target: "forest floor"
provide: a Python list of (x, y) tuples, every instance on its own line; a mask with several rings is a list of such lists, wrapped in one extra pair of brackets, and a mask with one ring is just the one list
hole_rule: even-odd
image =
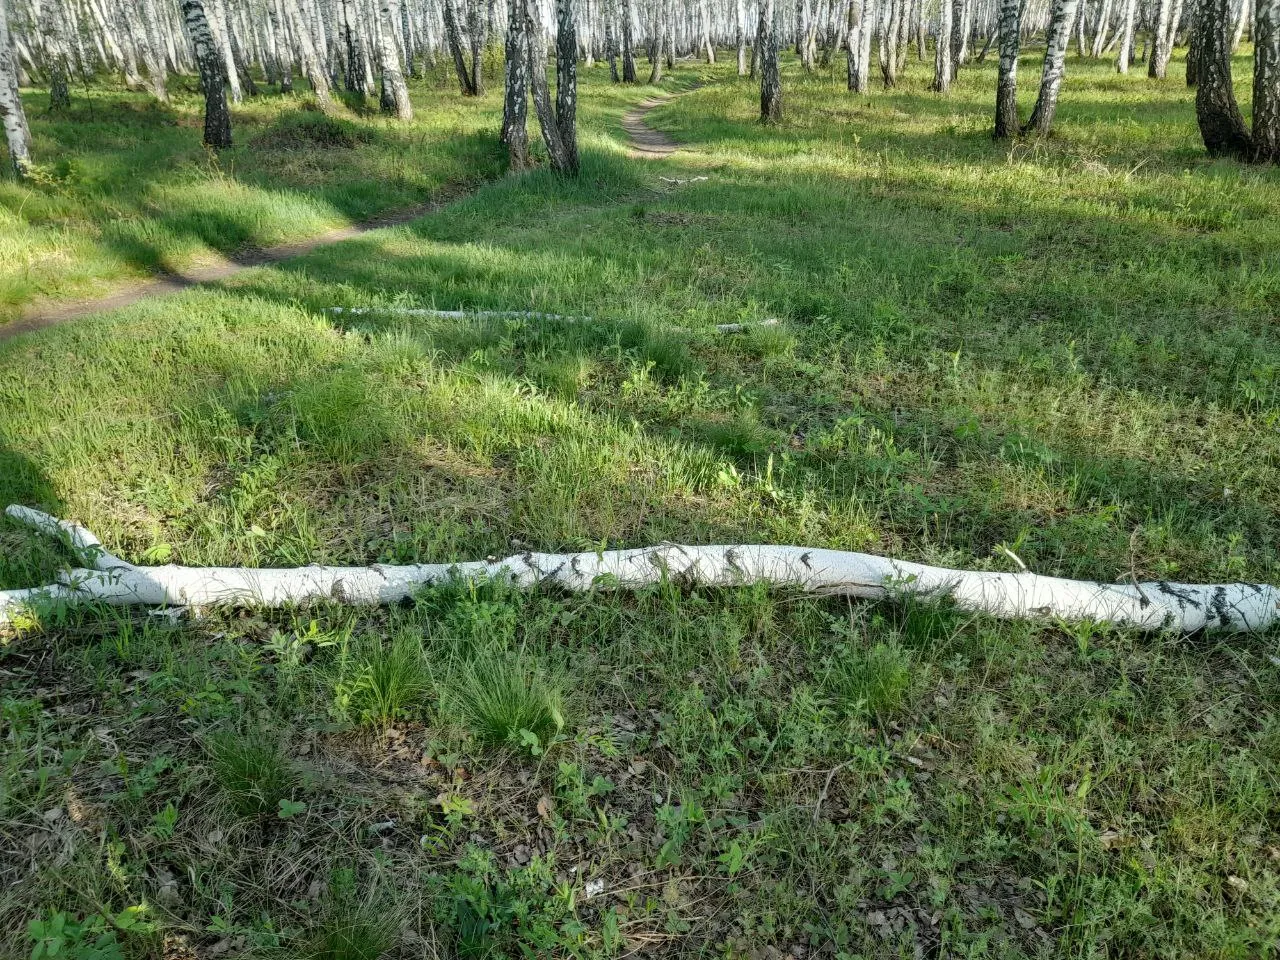
[(409, 124), (391, 123), (353, 99), (345, 115), (326, 117), (306, 94), (257, 98), (235, 108), (235, 147), (216, 157), (199, 143), (202, 99), (191, 78), (179, 78), (171, 87), (172, 103), (162, 105), (148, 95), (107, 88), (78, 89), (71, 110), (50, 116), (43, 92), (24, 96), (40, 162), (30, 184), (0, 183), (0, 321), (57, 314), (68, 301), (90, 301), (126, 291), (157, 276), (180, 282), (193, 274), (207, 277), (250, 252), (347, 231), (355, 224), (425, 207), (501, 174), (500, 156), (486, 130), (487, 109), (474, 109), (441, 74), (416, 85), (418, 116)]
[[(301, 225), (305, 239), (264, 247), (247, 246), (229, 249), (217, 257), (214, 262), (190, 266), (179, 272), (163, 265), (161, 256), (155, 258), (157, 279), (122, 280), (112, 286), (112, 292), (89, 299), (40, 303), (19, 312), (16, 319), (0, 324), (0, 339), (6, 339), (93, 314), (120, 309), (148, 298), (172, 294), (192, 286), (225, 280), (245, 270), (295, 258), (318, 248), (351, 239), (371, 231), (409, 223), (439, 209), (462, 192), (461, 188), (452, 189), (447, 185), (440, 188), (431, 202), (390, 211), (346, 226), (336, 227), (316, 235), (306, 234), (307, 224)], [(678, 145), (666, 134), (645, 124), (647, 115), (670, 98), (671, 94), (661, 93), (642, 101), (624, 115), (622, 123), (631, 156), (661, 159), (673, 154)], [(326, 120), (318, 118), (317, 122), (327, 129)]]
[[(419, 133), (353, 114), (340, 159), (244, 134), (233, 158), (192, 160), (189, 110), (121, 195), (185, 203), (177, 221), (145, 203), (123, 222), (173, 252), (229, 249), (202, 232), (208, 191), (305, 212), (314, 233), (480, 179), (474, 193), (428, 216), (226, 279), (0, 342), (0, 497), (80, 520), (133, 562), (253, 565), (426, 561), (660, 541), (805, 543), (1007, 570), (1007, 547), (1036, 571), (1112, 581), (1149, 577), (1280, 582), (1280, 261), (1280, 172), (1205, 159), (1177, 61), (1164, 85), (1071, 58), (1055, 138), (997, 146), (988, 138), (995, 64), (967, 68), (949, 97), (928, 94), (929, 70), (912, 60), (897, 89), (857, 99), (843, 91), (843, 63), (807, 79), (788, 63), (785, 124), (760, 128), (755, 87), (725, 66), (680, 64), (648, 122), (684, 146), (659, 163), (631, 158), (622, 118), (655, 90), (609, 86), (604, 68), (583, 72), (581, 178), (498, 178), (500, 91), (463, 103), (437, 81), (415, 85)], [(635, 596), (436, 588), (406, 608), (155, 616), (140, 612), (44, 610), (0, 646), (0, 956), (22, 955), (59, 936), (71, 957), (410, 957), (699, 955), (757, 957), (1260, 957), (1280, 938), (1280, 673), (1276, 637), (1152, 637), (1085, 626), (996, 622), (933, 607), (852, 604), (758, 590), (692, 590), (672, 584)], [(62, 239), (69, 297), (121, 276), (99, 240), (113, 230), (91, 174), (125, 162), (106, 133), (144, 109), (130, 95), (95, 92), (103, 165), (87, 140), (70, 176), (0, 196), (15, 219), (35, 210), (83, 210), (84, 226), (11, 223), (12, 250)], [(47, 583), (69, 559), (12, 524), (0, 526), (0, 588)], [(595, 324), (333, 314), (331, 306), (530, 310), (597, 318)], [(320, 122), (307, 110), (267, 99), (236, 111), (241, 129), (294, 130)], [(254, 245), (297, 239), (292, 221), (264, 216)], [(714, 324), (767, 318), (780, 324), (719, 336)], [(37, 147), (60, 135), (62, 121), (35, 120)], [(316, 193), (275, 174), (306, 169)]]

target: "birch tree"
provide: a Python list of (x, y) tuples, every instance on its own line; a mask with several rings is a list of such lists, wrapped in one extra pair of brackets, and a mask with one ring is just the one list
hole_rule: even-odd
[(737, 54), (737, 75), (740, 77), (748, 75), (748, 51), (746, 21), (746, 11), (745, 0), (733, 0), (735, 11), (735, 42)]
[(0, 0), (0, 119), (4, 126), (11, 166), (18, 180), (26, 178), (31, 171), (31, 136), (19, 91), (17, 65), (14, 53), (14, 44), (9, 25), (6, 3)]
[(229, 148), (232, 142), (231, 120), (226, 96), (224, 66), (209, 25), (201, 0), (182, 0), (182, 9), (205, 96), (205, 108), (203, 142), (208, 146), (218, 149)]
[(298, 0), (281, 0), (282, 8), (286, 15), (296, 46), (302, 71), (322, 109), (329, 109), (332, 104), (331, 89), (328, 76), (322, 65), (322, 57), (318, 51), (313, 34)]
[(869, 554), (804, 547), (744, 544), (692, 546), (671, 543), (632, 549), (560, 554), (525, 552), (505, 558), (451, 563), (341, 567), (315, 565), (290, 568), (136, 566), (108, 552), (94, 534), (83, 527), (22, 506), (10, 505), (4, 514), (35, 532), (66, 543), (84, 566), (63, 571), (48, 585), (0, 591), (0, 628), (53, 604), (180, 608), (296, 608), (312, 601), (365, 605), (403, 603), (431, 584), (502, 584), (517, 588), (553, 588), (572, 591), (634, 590), (672, 582), (732, 589), (755, 584), (828, 596), (946, 602), (959, 610), (1008, 619), (1039, 619), (1188, 634), (1212, 631), (1265, 635), (1280, 619), (1280, 587), (1250, 583), (1189, 584), (1165, 582), (1100, 583), (1037, 575), (1028, 571), (1014, 573), (949, 569)]
[(1000, 54), (996, 101), (994, 137), (998, 139), (1006, 139), (1016, 135), (1021, 131), (1017, 103), (1017, 71), (1021, 37), (1020, 0), (1000, 0), (999, 23)]
[(1048, 136), (1055, 115), (1058, 98), (1065, 72), (1065, 58), (1070, 39), (1070, 31), (1075, 22), (1079, 0), (1054, 0), (1040, 87), (1035, 105), (1023, 132), (1033, 130), (1040, 136)]
[(847, 11), (847, 85), (849, 90), (861, 94), (866, 94), (869, 90), (869, 70), (871, 35), (874, 30), (874, 0), (849, 0)]
[(807, 72), (812, 72), (816, 67), (814, 41), (810, 0), (797, 0), (796, 7), (797, 20), (796, 31), (797, 54), (799, 55), (803, 69)]
[(616, 83), (620, 82), (620, 76), (618, 66), (617, 34), (615, 28), (615, 3), (611, 0), (606, 0), (605, 19), (605, 37), (606, 57), (609, 67), (611, 82)]
[[(576, 175), (580, 169), (576, 140), (576, 40), (572, 12), (572, 0), (556, 0), (556, 64), (557, 86), (556, 100), (553, 107), (546, 77), (546, 50), (541, 25), (533, 19), (532, 10), (526, 10), (531, 91), (543, 138), (554, 169), (562, 175)], [(538, 0), (528, 0), (527, 7), (533, 7)]]
[(942, 94), (949, 91), (952, 78), (952, 61), (950, 40), (952, 32), (952, 3), (948, 0), (941, 0), (937, 38), (935, 46), (935, 71), (931, 89)]
[(292, 91), (293, 54), (285, 35), (286, 18), (280, 0), (268, 0), (267, 4), (268, 22), (272, 29), (272, 35), (281, 92), (287, 93)]
[(1148, 62), (1148, 76), (1153, 79), (1164, 79), (1171, 54), (1170, 24), (1174, 0), (1157, 0), (1157, 12), (1152, 36), (1150, 56)]
[(341, 24), (341, 32), (345, 49), (344, 75), (346, 91), (365, 97), (370, 93), (373, 84), (371, 75), (369, 74), (364, 42), (360, 25), (360, 19), (356, 14), (356, 0), (340, 0)]
[[(230, 38), (230, 28), (225, 15), (225, 8), (220, 0), (202, 0), (203, 13), (217, 52), (223, 63), (223, 73), (234, 103), (241, 103), (244, 98), (244, 88), (241, 83)], [(188, 36), (191, 28), (188, 23)]]
[[(711, 38), (711, 13), (705, 0), (699, 0), (697, 11), (699, 26), (699, 45), (702, 54), (708, 64), (715, 64), (715, 48)], [(663, 7), (667, 6), (672, 0), (663, 0)], [(669, 22), (670, 16), (664, 17), (664, 22)]]
[(556, 0), (556, 77), (557, 81), (555, 119), (563, 153), (563, 160), (557, 164), (557, 169), (563, 173), (576, 175), (579, 170), (579, 161), (576, 132), (577, 92), (577, 44), (573, 0)]
[(883, 85), (886, 90), (896, 86), (899, 32), (902, 0), (886, 0), (882, 7), (880, 40), (878, 52), (878, 56)]
[(1265, 162), (1280, 163), (1280, 0), (1257, 0), (1254, 32), (1255, 58), (1253, 92), (1253, 135), (1254, 159)]
[(40, 13), (40, 31), (49, 86), (49, 111), (56, 112), (68, 109), (71, 104), (69, 85), (70, 63), (70, 52), (66, 35), (63, 5), (53, 0), (44, 0)]
[(152, 33), (146, 26), (146, 14), (129, 0), (122, 0), (121, 10), (128, 29), (134, 40), (134, 46), (141, 53), (152, 95), (163, 104), (170, 100), (167, 93), (167, 70), (163, 53)]
[(622, 79), (624, 83), (635, 84), (637, 79), (634, 55), (634, 41), (632, 19), (632, 5), (631, 0), (622, 0), (622, 44), (623, 70)]
[(1253, 152), (1251, 139), (1234, 95), (1230, 51), (1231, 0), (1205, 0), (1202, 10), (1202, 29), (1199, 50), (1198, 82), (1196, 96), (1196, 116), (1203, 141), (1210, 156), (1230, 156), (1242, 159), (1250, 159)]
[(380, 105), (383, 112), (394, 113), (401, 121), (412, 120), (413, 112), (400, 61), (400, 53), (395, 37), (395, 27), (399, 12), (393, 0), (379, 0), (380, 31), (379, 44), (381, 79)]
[(779, 122), (782, 118), (782, 95), (779, 66), (779, 36), (778, 11), (775, 0), (759, 0), (760, 20), (760, 50), (761, 70), (760, 100), (761, 104), (760, 121), (767, 123)]
[(1198, 81), (1199, 54), (1199, 38), (1200, 0), (1192, 0), (1187, 23), (1187, 51), (1185, 65), (1185, 79), (1187, 86), (1192, 87), (1196, 86)]
[(446, 41), (449, 48), (462, 95), (467, 96), (475, 96), (478, 92), (468, 66), (458, 19), (455, 0), (442, 0), (442, 16)]
[(1104, 0), (1094, 31), (1090, 54), (1095, 59), (1100, 58), (1107, 44), (1113, 7), (1113, 0)]
[(1117, 55), (1116, 68), (1118, 73), (1124, 74), (1128, 72), (1132, 55), (1136, 13), (1137, 9), (1137, 0), (1126, 0), (1119, 51)]
[(529, 85), (530, 69), (528, 49), (528, 21), (524, 0), (507, 0), (508, 19), (505, 48), (504, 95), (504, 112), (501, 141), (508, 147), (509, 169), (514, 172), (522, 171), (529, 166), (529, 152), (527, 128), (527, 93)]
[(663, 58), (668, 40), (674, 40), (669, 33), (669, 19), (664, 8), (666, 0), (656, 0), (653, 12), (650, 65), (650, 73), (648, 79), (649, 85), (655, 85), (661, 82), (663, 75)]
[(1231, 48), (1233, 55), (1240, 45), (1250, 20), (1250, 15), (1254, 7), (1254, 0), (1240, 0), (1239, 7), (1239, 14), (1237, 18)]
[[(947, 42), (950, 46), (952, 80), (954, 79), (961, 63), (962, 52), (965, 45), (965, 10), (967, 6), (965, 0), (951, 0), (951, 28)], [(941, 0), (943, 4), (949, 0)]]
[(148, 50), (147, 68), (152, 84), (154, 95), (162, 102), (168, 102), (166, 83), (168, 72), (172, 59), (168, 54), (162, 28), (165, 21), (155, 0), (141, 0), (141, 31), (146, 38)]
[(482, 15), (482, 4), (485, 0), (468, 0), (468, 27), (471, 57), (471, 82), (473, 95), (482, 95), (484, 91), (483, 64), (483, 54), (487, 38), (487, 21)]

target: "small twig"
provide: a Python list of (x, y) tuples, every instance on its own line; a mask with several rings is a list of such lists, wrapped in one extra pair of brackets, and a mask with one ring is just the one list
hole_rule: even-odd
[(815, 804), (812, 817), (813, 823), (816, 827), (819, 821), (820, 811), (823, 803), (827, 797), (834, 778), (837, 772), (854, 762), (854, 757), (843, 762), (830, 770), (827, 775), (824, 785)]
[(1149, 605), (1151, 603), (1150, 599), (1142, 588), (1136, 576), (1136, 555), (1135, 542), (1140, 528), (1135, 528), (1131, 534), (1129, 547), (1130, 549), (1130, 578), (1133, 585), (1144, 603)]
[[(329, 307), (326, 311), (337, 316), (348, 315), (356, 316), (383, 314), (397, 316), (417, 316), (441, 319), (456, 319), (548, 321), (570, 324), (606, 322), (622, 322), (611, 317), (602, 321), (595, 317), (575, 315), (565, 315), (527, 311), (447, 310), (393, 306), (375, 307)], [(718, 324), (711, 328), (720, 333), (740, 333), (756, 327), (777, 327), (782, 322), (775, 318), (768, 318), (764, 320)], [(673, 325), (665, 329), (683, 333), (697, 333), (700, 329), (677, 325)]]

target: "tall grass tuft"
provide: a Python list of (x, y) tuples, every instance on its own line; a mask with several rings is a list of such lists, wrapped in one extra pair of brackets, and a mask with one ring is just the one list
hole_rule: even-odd
[(394, 905), (376, 891), (360, 896), (356, 888), (354, 873), (349, 868), (336, 870), (330, 888), (327, 908), (322, 918), (309, 935), (302, 955), (308, 960), (379, 960), (394, 948), (401, 918)]
[(365, 724), (384, 727), (398, 719), (403, 719), (419, 712), (432, 691), (432, 681), (419, 636), (411, 632), (400, 632), (387, 645), (374, 638), (367, 641), (353, 680), (338, 683), (339, 704)]
[(299, 781), (278, 742), (264, 734), (246, 734), (227, 732), (214, 737), (207, 743), (210, 765), (219, 787), (236, 813), (245, 818), (255, 818), (275, 813), (281, 800), (288, 799)]
[(479, 651), (470, 659), (462, 663), (451, 678), (445, 697), (446, 708), (482, 742), (491, 745), (518, 745), (527, 739), (525, 733), (532, 734), (543, 747), (565, 727), (564, 700), (560, 681), (543, 670), (537, 662), (525, 655), (488, 648)]
[(880, 720), (899, 714), (905, 706), (912, 682), (912, 661), (909, 653), (895, 641), (877, 643), (863, 650), (853, 650), (832, 660), (824, 680), (827, 688), (843, 707), (853, 713), (868, 715)]

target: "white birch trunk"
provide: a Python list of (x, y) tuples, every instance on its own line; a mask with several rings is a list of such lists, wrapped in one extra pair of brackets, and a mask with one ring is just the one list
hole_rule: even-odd
[[(1255, 0), (1241, 0), (1239, 12), (1234, 30), (1231, 48), (1233, 55), (1241, 44), (1255, 6)], [(1259, 10), (1266, 0), (1258, 0)]]
[(1120, 48), (1116, 59), (1116, 72), (1123, 74), (1127, 74), (1131, 62), (1137, 5), (1136, 0), (1126, 0), (1126, 4), (1123, 23), (1121, 30)]
[(1039, 618), (1105, 624), (1147, 630), (1261, 632), (1278, 620), (1280, 589), (1256, 584), (1193, 585), (1164, 582), (1108, 584), (1017, 573), (963, 571), (900, 561), (868, 554), (791, 546), (739, 545), (689, 546), (669, 544), (648, 548), (563, 554), (525, 553), (499, 560), (396, 566), (331, 567), (323, 566), (272, 569), (133, 566), (107, 552), (90, 532), (29, 508), (10, 506), (8, 516), (46, 534), (63, 537), (87, 566), (66, 572), (56, 584), (32, 589), (0, 591), (0, 623), (11, 623), (27, 608), (49, 603), (196, 607), (217, 606), (281, 607), (319, 601), (366, 605), (400, 603), (425, 586), (452, 581), (506, 581), (525, 588), (545, 586), (580, 592), (595, 589), (635, 589), (667, 581), (718, 587), (734, 587), (760, 583), (812, 593), (873, 599), (900, 596), (953, 603), (958, 609), (1008, 619)]
[(1256, 160), (1280, 163), (1280, 0), (1257, 0), (1255, 35), (1255, 61), (1253, 91), (1253, 142)]
[(16, 65), (5, 3), (0, 0), (0, 122), (3, 122), (12, 168), (19, 179), (25, 178), (31, 170), (31, 137), (19, 91)]
[(395, 24), (399, 17), (399, 10), (393, 7), (392, 0), (379, 0), (379, 12), (381, 31), (378, 43), (382, 78), (382, 105), (387, 112), (394, 112), (398, 119), (405, 121), (412, 120), (413, 113), (408, 91), (400, 61), (398, 45), (395, 35)]

